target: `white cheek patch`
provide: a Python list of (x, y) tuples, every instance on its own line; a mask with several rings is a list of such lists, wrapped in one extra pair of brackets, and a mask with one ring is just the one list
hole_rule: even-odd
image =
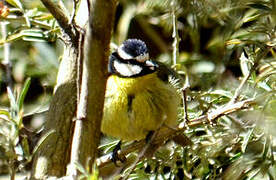
[(141, 67), (137, 65), (123, 63), (116, 61), (114, 61), (114, 68), (115, 68), (117, 72), (123, 76), (129, 76), (127, 77), (139, 74), (142, 70), (142, 67)]

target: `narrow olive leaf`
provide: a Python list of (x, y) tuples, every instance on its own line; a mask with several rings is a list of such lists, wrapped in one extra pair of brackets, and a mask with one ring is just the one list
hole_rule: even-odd
[(265, 159), (269, 156), (268, 154), (270, 149), (271, 143), (270, 138), (267, 136), (265, 139), (264, 144), (264, 148), (262, 156), (264, 160)]
[(212, 95), (219, 95), (224, 96), (231, 99), (233, 96), (233, 94), (232, 93), (228, 91), (222, 90), (218, 89), (220, 90), (215, 90), (209, 93)]
[(22, 109), (24, 100), (28, 91), (28, 90), (30, 86), (31, 80), (31, 78), (27, 78), (19, 95), (19, 97), (17, 103), (20, 111)]
[(29, 27), (31, 27), (31, 23), (29, 18), (26, 16), (25, 15), (25, 20), (27, 27), (31, 28)]
[(242, 43), (243, 42), (239, 39), (232, 39), (228, 40), (224, 43), (227, 45), (238, 45)]
[(30, 29), (32, 30), (25, 30), (21, 31), (22, 37), (23, 40), (28, 41), (41, 42), (45, 42), (45, 37), (46, 39), (45, 33), (44, 35), (43, 31), (35, 29)]
[(36, 29), (29, 29), (27, 30), (23, 30), (20, 32), (22, 35), (23, 36), (38, 37), (42, 38), (45, 37), (45, 36), (42, 30)]
[(36, 37), (23, 37), (22, 39), (25, 41), (38, 42), (47, 42), (44, 38)]
[(272, 89), (268, 83), (263, 81), (258, 81), (258, 79), (255, 81), (257, 82), (257, 86), (269, 92), (273, 90)]
[(20, 33), (13, 34), (7, 37), (7, 39), (0, 40), (0, 45), (4, 45), (2, 44), (7, 43), (18, 40), (22, 38), (22, 34), (19, 32)]
[(10, 105), (12, 109), (16, 110), (17, 108), (16, 100), (10, 88), (7, 88), (8, 97), (10, 102)]
[(89, 175), (85, 168), (80, 164), (80, 163), (76, 162), (74, 164), (78, 170), (79, 172), (80, 170), (81, 174), (85, 176), (86, 177), (90, 176)]
[(261, 14), (256, 14), (258, 15), (251, 15), (253, 16), (243, 18), (243, 23), (251, 22), (257, 20), (260, 16), (261, 18)]
[(256, 80), (256, 82), (258, 82), (262, 81), (268, 77), (272, 75), (276, 74), (276, 70), (272, 70), (274, 71), (269, 71), (261, 73)]
[(9, 120), (10, 118), (10, 114), (8, 110), (6, 110), (0, 109), (0, 118), (3, 117), (1, 115), (3, 115), (7, 117)]
[(242, 73), (244, 77), (248, 76), (249, 72), (250, 74), (249, 61), (247, 57), (246, 57), (244, 52), (243, 52), (240, 57), (239, 60), (240, 58), (240, 65)]
[(119, 143), (119, 139), (118, 141), (116, 140), (114, 141), (100, 145), (100, 146), (97, 148), (102, 149), (104, 150), (104, 154), (105, 153), (111, 152), (114, 147)]
[(21, 2), (19, 1), (21, 0), (6, 0), (6, 2), (7, 2), (13, 6), (18, 8), (22, 10), (23, 10), (23, 6)]
[(43, 42), (41, 41), (45, 42), (45, 40), (44, 40), (47, 36), (46, 37), (44, 33), (43, 32), (43, 31), (36, 29), (30, 29), (26, 30), (23, 30), (18, 33), (14, 34), (11, 35), (7, 37), (8, 38), (4, 40), (0, 40), (0, 45), (4, 45), (2, 44), (7, 43), (15, 41), (21, 39), (28, 41), (36, 41)]
[(260, 66), (259, 72), (260, 72), (258, 76), (256, 81), (258, 82), (262, 81), (266, 78), (274, 74), (276, 74), (276, 62), (270, 62), (272, 63), (268, 63), (264, 65), (261, 68)]
[(245, 151), (251, 136), (253, 132), (254, 128), (251, 129), (246, 133), (243, 141), (241, 146), (241, 150), (244, 154)]
[(99, 178), (99, 171), (96, 165), (94, 163), (93, 167), (92, 174), (89, 175), (87, 179), (90, 180), (98, 180)]
[(271, 8), (267, 6), (262, 3), (251, 3), (253, 4), (248, 4), (248, 6), (256, 9), (264, 11), (269, 11), (270, 12), (273, 10)]
[(30, 155), (31, 157), (30, 153), (30, 150), (28, 141), (26, 137), (23, 137), (22, 142), (21, 142), (24, 155), (25, 158), (26, 156), (26, 159), (30, 160), (29, 159)]
[(56, 134), (55, 130), (50, 130), (50, 131), (46, 133), (46, 134), (42, 136), (34, 148), (32, 154), (35, 154), (37, 151), (45, 141), (53, 135), (54, 135), (55, 132)]
[(254, 178), (258, 179), (256, 176), (261, 172), (261, 168), (260, 167), (256, 168), (251, 167), (250, 170), (245, 174), (247, 174), (247, 178), (250, 179), (256, 179)]

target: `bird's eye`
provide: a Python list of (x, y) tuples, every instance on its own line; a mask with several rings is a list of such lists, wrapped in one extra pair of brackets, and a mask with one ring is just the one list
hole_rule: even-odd
[(136, 57), (134, 58), (139, 62), (144, 62), (149, 59), (149, 54), (147, 53), (144, 54)]

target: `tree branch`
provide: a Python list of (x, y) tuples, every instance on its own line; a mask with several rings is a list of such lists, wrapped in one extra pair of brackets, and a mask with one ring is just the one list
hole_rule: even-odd
[(77, 72), (76, 67), (78, 53), (74, 46), (66, 46), (64, 51), (62, 60), (60, 64), (54, 95), (52, 99), (46, 119), (45, 126), (43, 130), (42, 138), (44, 137), (52, 131), (53, 133), (50, 138), (46, 138), (43, 144), (39, 148), (37, 152), (33, 158), (33, 163), (31, 175), (31, 179), (45, 179), (49, 176), (55, 176), (60, 177), (65, 175), (66, 171), (66, 166), (69, 162), (70, 158), (70, 149), (72, 137), (73, 123), (73, 119), (76, 113), (77, 99), (77, 91), (76, 82)]
[(41, 1), (48, 10), (54, 17), (57, 21), (59, 25), (70, 38), (74, 41), (76, 40), (77, 36), (77, 30), (76, 32), (74, 26), (72, 23), (68, 23), (70, 22), (70, 17), (67, 16), (65, 12), (64, 14), (64, 9), (58, 4), (55, 3), (50, 0), (41, 0)]
[(97, 151), (100, 138), (100, 129), (104, 102), (106, 81), (107, 79), (107, 62), (109, 54), (109, 47), (111, 36), (111, 31), (113, 26), (113, 22), (117, 1), (115, 0), (91, 0), (90, 2), (91, 6), (89, 20), (89, 24), (84, 41), (83, 53), (84, 57), (83, 62), (83, 69), (82, 73), (80, 98), (77, 110), (77, 117), (75, 125), (72, 145), (70, 167), (69, 165), (66, 173), (74, 177), (78, 175), (77, 167), (74, 164), (79, 163), (87, 169), (92, 170), (92, 166), (97, 155)]

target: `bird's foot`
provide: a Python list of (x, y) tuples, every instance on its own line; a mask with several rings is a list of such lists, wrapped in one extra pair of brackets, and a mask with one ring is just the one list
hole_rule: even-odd
[(113, 150), (111, 157), (112, 162), (117, 166), (119, 166), (119, 163), (124, 163), (126, 161), (126, 157), (124, 155), (120, 155), (119, 153), (121, 149), (121, 141), (119, 141), (119, 142), (115, 147)]

